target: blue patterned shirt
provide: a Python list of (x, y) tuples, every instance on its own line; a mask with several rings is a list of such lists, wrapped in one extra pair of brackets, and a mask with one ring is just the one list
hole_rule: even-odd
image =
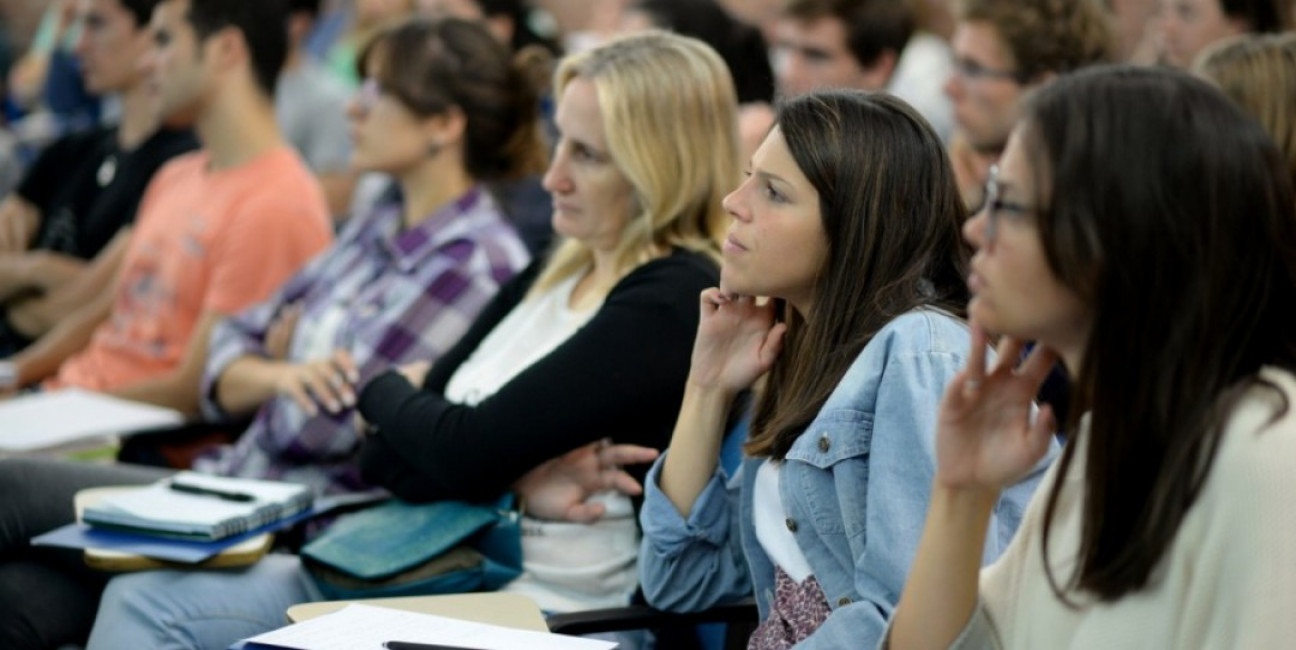
[[(213, 330), (202, 386), (203, 411), (210, 420), (228, 418), (213, 398), (217, 380), (230, 364), (243, 356), (265, 356), (264, 338), (280, 311), (295, 304), (302, 308), (286, 360), (300, 362), (329, 358), (338, 348), (347, 350), (358, 367), (361, 385), (394, 365), (415, 361), (435, 361), (459, 339), (500, 286), (530, 261), (524, 245), (487, 191), (475, 188), (413, 228), (403, 231), (401, 203), (388, 203), (349, 224), (333, 247), (319, 255), (265, 303), (219, 323)], [(359, 442), (352, 409), (335, 415), (323, 412), (311, 417), (289, 397), (280, 395), (263, 404), (249, 429), (233, 447), (224, 447), (194, 463), (198, 470), (225, 475), (289, 480), (310, 484), (323, 494), (366, 489), (354, 464)]]

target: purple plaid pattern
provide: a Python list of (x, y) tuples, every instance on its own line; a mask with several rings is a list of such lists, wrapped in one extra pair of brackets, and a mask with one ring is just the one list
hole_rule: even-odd
[[(216, 380), (231, 362), (246, 355), (264, 355), (263, 339), (277, 313), (295, 303), (302, 308), (289, 353), (290, 361), (324, 359), (339, 347), (348, 350), (358, 366), (362, 384), (394, 365), (420, 360), (435, 361), (457, 341), (505, 281), (530, 261), (524, 245), (489, 194), (476, 188), (414, 228), (402, 232), (401, 204), (388, 204), (349, 224), (335, 245), (308, 264), (271, 299), (217, 325), (213, 331), (202, 387), (204, 413), (211, 419), (227, 417), (212, 398)], [(311, 418), (288, 397), (275, 397), (261, 407), (252, 425), (235, 446), (223, 448), (195, 463), (198, 469), (225, 475), (291, 480), (311, 484), (322, 494), (365, 489), (353, 460), (359, 444), (352, 410), (335, 416), (322, 413)]]

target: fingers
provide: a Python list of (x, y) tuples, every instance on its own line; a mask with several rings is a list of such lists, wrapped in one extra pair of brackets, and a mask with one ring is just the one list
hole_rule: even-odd
[(599, 462), (602, 467), (615, 467), (642, 464), (653, 462), (659, 455), (658, 450), (648, 447), (626, 444), (604, 446), (599, 453)]
[(1056, 364), (1059, 358), (1056, 352), (1043, 345), (1036, 345), (1026, 360), (1017, 371), (1020, 376), (1029, 381), (1038, 389), (1047, 378), (1052, 369)]
[(566, 513), (566, 519), (571, 522), (588, 524), (593, 523), (599, 519), (605, 514), (606, 510), (605, 506), (600, 503), (595, 503), (581, 502), (573, 505), (569, 507)]
[(623, 470), (617, 469), (606, 472), (607, 478), (607, 489), (612, 489), (629, 496), (636, 496), (642, 493), (643, 489), (640, 483)]
[(785, 323), (777, 323), (766, 334), (759, 353), (760, 361), (764, 369), (767, 370), (771, 367), (781, 351), (784, 338), (788, 328)]
[(1000, 341), (996, 351), (997, 355), (996, 363), (992, 373), (1002, 372), (1006, 371), (1010, 372), (1017, 368), (1021, 359), (1021, 355), (1024, 348), (1024, 344), (1021, 340), (1008, 336), (1003, 336)]
[(349, 384), (354, 385), (359, 383), (360, 378), (357, 366), (349, 352), (343, 349), (339, 349), (335, 351), (331, 360), (335, 368), (340, 374)]
[(318, 414), (318, 408), (314, 400), (307, 391), (304, 385), (294, 379), (281, 390), (290, 397), (308, 416), (313, 417)]
[(308, 414), (315, 415), (318, 411), (315, 405), (322, 406), (327, 412), (336, 414), (347, 408), (355, 407), (356, 397), (353, 386), (344, 373), (334, 366), (333, 361), (324, 361), (298, 366), (290, 379), (286, 390)]
[(986, 371), (986, 358), (987, 338), (985, 333), (979, 324), (972, 322), (971, 326), (970, 347), (967, 364), (964, 372), (955, 380), (959, 382), (964, 390), (976, 390), (985, 377)]

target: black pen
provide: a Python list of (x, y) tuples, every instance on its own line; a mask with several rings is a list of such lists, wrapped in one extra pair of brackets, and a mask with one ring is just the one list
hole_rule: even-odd
[(386, 641), (382, 646), (388, 650), (481, 650), (477, 648), (471, 648), (460, 646), (454, 646), (439, 644), (431, 644), (415, 642), (397, 641)]
[(209, 496), (229, 501), (242, 502), (250, 502), (255, 500), (254, 496), (246, 493), (229, 491), (199, 486), (171, 480), (168, 484), (170, 489), (179, 492), (204, 496)]

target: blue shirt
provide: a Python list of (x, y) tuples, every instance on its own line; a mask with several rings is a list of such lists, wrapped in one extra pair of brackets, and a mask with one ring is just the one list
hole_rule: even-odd
[[(935, 428), (939, 402), (946, 386), (964, 366), (971, 336), (964, 322), (937, 310), (916, 310), (891, 321), (866, 345), (812, 423), (792, 445), (782, 469), (780, 494), (788, 525), (834, 612), (799, 648), (875, 647), (900, 597), (922, 533), (935, 471)], [(640, 565), (642, 587), (650, 605), (669, 611), (697, 611), (755, 593), (762, 620), (768, 615), (774, 584), (774, 567), (758, 542), (752, 522), (753, 484), (761, 459), (746, 459), (732, 478), (718, 468), (685, 520), (657, 485), (663, 457), (649, 473), (641, 519), (643, 536)], [(1027, 503), (1058, 449), (1056, 443), (1027, 479), (1004, 491), (995, 507), (985, 543), (983, 564), (996, 559), (1011, 540)]]

